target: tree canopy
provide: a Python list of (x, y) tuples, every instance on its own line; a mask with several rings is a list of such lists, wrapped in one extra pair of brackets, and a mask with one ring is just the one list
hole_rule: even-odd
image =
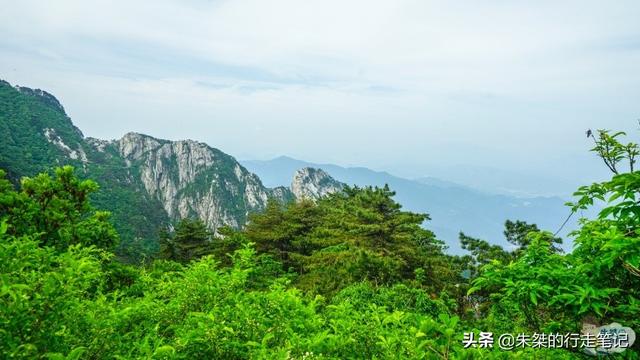
[[(579, 188), (571, 210), (587, 209), (599, 200), (607, 203), (595, 219), (583, 219), (573, 235), (575, 248), (567, 254), (559, 250), (560, 239), (532, 224), (517, 220), (505, 222), (505, 239), (514, 246), (508, 250), (494, 244), (496, 239), (484, 240), (461, 234), (459, 239), (469, 255), (453, 256), (425, 225), (429, 215), (404, 211), (388, 187), (350, 187), (316, 201), (281, 203), (270, 201), (265, 211), (250, 215), (248, 225), (240, 230), (221, 228), (215, 235), (198, 219), (184, 219), (160, 232), (160, 250), (155, 260), (136, 265), (122, 264), (112, 254), (118, 238), (107, 213), (92, 208), (90, 199), (97, 186), (92, 180), (79, 180), (69, 166), (22, 180), (19, 188), (0, 178), (0, 354), (5, 358), (91, 359), (95, 358), (196, 359), (346, 359), (367, 358), (390, 359), (425, 359), (586, 358), (580, 349), (515, 348), (507, 352), (496, 346), (486, 348), (462, 346), (464, 332), (490, 332), (496, 334), (579, 333), (586, 319), (601, 324), (616, 322), (640, 330), (640, 207), (636, 198), (640, 190), (640, 173), (634, 170), (635, 146), (620, 144), (621, 134), (610, 135), (600, 131), (594, 149), (612, 172), (613, 179)], [(638, 359), (638, 344), (616, 357)]]

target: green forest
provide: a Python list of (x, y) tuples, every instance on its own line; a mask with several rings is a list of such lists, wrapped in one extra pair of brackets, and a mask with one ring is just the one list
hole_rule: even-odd
[[(444, 243), (422, 225), (430, 216), (404, 211), (389, 187), (349, 187), (315, 201), (269, 202), (265, 211), (252, 213), (243, 229), (224, 228), (214, 235), (200, 220), (188, 218), (157, 230), (158, 250), (150, 257), (125, 262), (113, 253), (121, 241), (113, 219), (91, 201), (100, 184), (80, 176), (72, 166), (54, 167), (50, 171), (12, 183), (3, 171), (0, 183), (0, 349), (3, 358), (88, 359), (521, 359), (560, 359), (591, 358), (583, 349), (517, 345), (508, 351), (497, 346), (499, 334), (579, 334), (586, 320), (602, 325), (615, 322), (640, 331), (640, 173), (634, 169), (639, 146), (622, 142), (626, 134), (601, 131), (594, 133), (594, 156), (598, 156), (612, 175), (611, 180), (578, 188), (566, 211), (574, 216), (598, 203), (603, 204), (598, 217), (580, 220), (580, 228), (571, 234), (574, 245), (572, 252), (561, 251), (562, 239), (535, 225), (514, 219), (506, 221), (504, 235), (512, 246), (509, 250), (463, 233), (459, 239), (468, 256), (447, 255)], [(465, 343), (465, 334), (493, 333), (496, 341), (486, 346)], [(632, 348), (611, 357), (638, 360), (640, 352), (638, 342)]]

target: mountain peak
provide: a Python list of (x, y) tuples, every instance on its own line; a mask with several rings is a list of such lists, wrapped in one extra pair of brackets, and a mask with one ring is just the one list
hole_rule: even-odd
[(161, 146), (162, 144), (159, 140), (147, 135), (134, 132), (130, 132), (125, 134), (122, 138), (116, 141), (117, 146), (120, 153), (124, 158), (133, 159), (139, 158), (145, 153)]
[(295, 172), (291, 186), (291, 189), (297, 200), (306, 199), (310, 199), (315, 200), (332, 193), (340, 191), (345, 185), (335, 180), (327, 173), (324, 170), (310, 167), (305, 167)]
[(304, 161), (293, 158), (289, 156), (283, 155), (277, 157), (271, 160), (274, 161), (289, 161), (302, 162)]
[(64, 108), (55, 96), (43, 90), (39, 89), (34, 89), (20, 86), (16, 85), (15, 88), (17, 90), (21, 93), (26, 95), (35, 97), (39, 99), (44, 103), (51, 106), (56, 109), (65, 114), (66, 114)]

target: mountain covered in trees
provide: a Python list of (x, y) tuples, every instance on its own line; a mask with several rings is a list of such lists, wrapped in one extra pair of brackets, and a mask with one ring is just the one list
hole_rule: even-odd
[(190, 140), (176, 141), (163, 140), (137, 133), (129, 133), (116, 140), (104, 140), (85, 137), (66, 114), (64, 108), (54, 96), (44, 91), (11, 85), (3, 80), (0, 84), (0, 135), (3, 140), (0, 144), (0, 167), (6, 171), (8, 178), (17, 184), (22, 176), (31, 176), (48, 169), (53, 165), (73, 165), (82, 172), (83, 176), (97, 180), (102, 188), (92, 196), (96, 205), (112, 212), (114, 221), (122, 239), (123, 252), (134, 256), (156, 250), (158, 229), (174, 224), (180, 218), (199, 218), (215, 233), (222, 226), (238, 228), (245, 224), (249, 213), (264, 210), (270, 197), (284, 203), (293, 200), (296, 196), (316, 198), (339, 189), (341, 185), (324, 173), (314, 177), (318, 172), (311, 169), (301, 169), (293, 175), (291, 185), (267, 188), (256, 175), (248, 171), (231, 156), (206, 144)]

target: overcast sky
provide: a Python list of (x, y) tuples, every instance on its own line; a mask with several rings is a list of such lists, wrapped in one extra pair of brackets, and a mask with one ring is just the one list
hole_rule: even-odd
[(75, 123), (90, 137), (118, 138), (130, 130), (170, 139), (190, 138), (202, 141), (242, 159), (288, 155), (306, 160), (384, 169), (406, 176), (430, 175), (444, 164), (470, 164), (574, 180), (604, 175), (604, 169), (586, 153), (590, 145), (583, 133), (588, 128), (626, 129), (637, 135), (640, 111), (640, 1), (425, 1), (332, 1), (241, 1), (0, 1), (0, 77), (12, 83), (47, 90), (59, 98)]

